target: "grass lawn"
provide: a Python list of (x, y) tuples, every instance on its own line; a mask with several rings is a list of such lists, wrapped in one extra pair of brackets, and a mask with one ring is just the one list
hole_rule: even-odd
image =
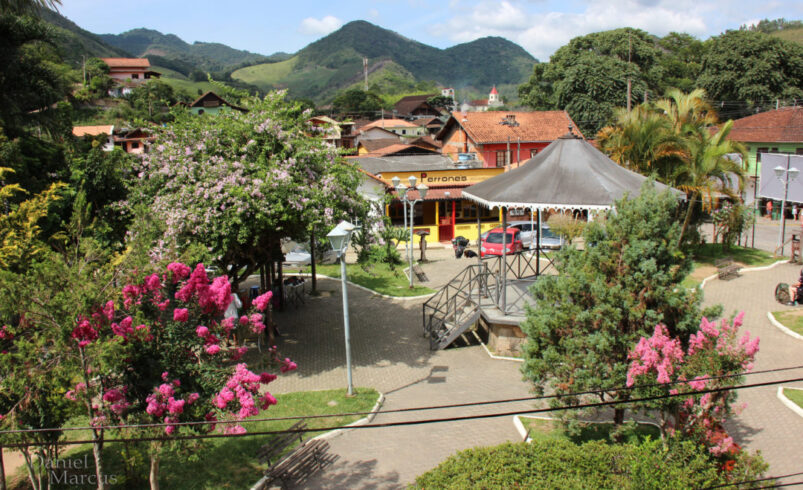
[(799, 389), (784, 388), (783, 391), (784, 396), (785, 396), (800, 407), (803, 408), (803, 390)]
[[(521, 417), (525, 429), (529, 431), (529, 437), (533, 439), (544, 440), (565, 439), (578, 444), (594, 440), (610, 441), (610, 433), (614, 426), (613, 423), (587, 423), (577, 435), (568, 434), (559, 420), (552, 420)], [(648, 436), (654, 440), (660, 438), (660, 431), (655, 425), (641, 423), (632, 428), (627, 428), (623, 433), (623, 442), (637, 442), (643, 440)]]
[(786, 311), (771, 312), (776, 320), (794, 332), (803, 335), (803, 310), (790, 310)]
[[(231, 488), (249, 488), (260, 479), (265, 466), (258, 461), (257, 452), (262, 445), (269, 443), (272, 435), (261, 435), (248, 437), (205, 439), (182, 451), (164, 451), (160, 464), (160, 484), (162, 488), (212, 489)], [(279, 403), (261, 414), (257, 418), (326, 414), (369, 411), (377, 401), (378, 394), (374, 389), (362, 388), (355, 390), (355, 397), (347, 398), (345, 390), (303, 392), (275, 395)], [(135, 463), (134, 476), (126, 477), (123, 463), (122, 446), (118, 443), (107, 443), (104, 449), (105, 474), (117, 476), (117, 486), (131, 488), (147, 488), (149, 464), (146, 443), (142, 443), (141, 450), (132, 452)], [(271, 421), (241, 424), (250, 432), (287, 429), (297, 420)], [(357, 416), (309, 419), (306, 424), (311, 428), (347, 425), (363, 416)], [(86, 445), (71, 450), (60, 458), (72, 461), (87, 456), (89, 461), (93, 462), (91, 446)], [(21, 489), (30, 487), (25, 468), (20, 468), (10, 479), (10, 489)], [(94, 464), (91, 469), (74, 470), (80, 474), (94, 474)], [(313, 437), (321, 432), (312, 432), (304, 435), (304, 439)], [(85, 437), (89, 435), (71, 433), (70, 438)], [(116, 438), (121, 434), (107, 433), (107, 438)]]
[(716, 269), (715, 264), (716, 260), (726, 257), (731, 257), (734, 262), (742, 264), (746, 267), (754, 267), (770, 265), (783, 258), (775, 256), (768, 252), (756, 249), (737, 246), (731, 246), (727, 252), (723, 252), (721, 244), (705, 244), (692, 251), (693, 265), (692, 272), (688, 275), (680, 285), (685, 288), (695, 288), (699, 286), (704, 278), (716, 273)]
[[(395, 271), (390, 269), (389, 264), (370, 264), (365, 269), (359, 264), (347, 264), (347, 276), (349, 281), (385, 295), (403, 297), (426, 295), (434, 293), (433, 289), (419, 285), (414, 280), (414, 289), (409, 289), (409, 279), (402, 269), (406, 267), (402, 265), (396, 266)], [(340, 278), (340, 267), (338, 263), (331, 265), (316, 265), (316, 273), (334, 278)], [(310, 268), (306, 267), (303, 272), (310, 272)]]

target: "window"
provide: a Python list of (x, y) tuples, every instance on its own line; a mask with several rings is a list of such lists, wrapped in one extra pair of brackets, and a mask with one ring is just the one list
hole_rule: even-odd
[(403, 129), (401, 131), (402, 134), (406, 135), (406, 131), (407, 130)]
[(803, 147), (799, 147), (801, 148), (797, 148), (795, 154), (798, 155), (803, 155)]
[(761, 161), (761, 154), (763, 153), (767, 153), (769, 152), (769, 148), (765, 147), (758, 147), (756, 151), (756, 160), (759, 164)]
[(530, 152), (530, 158), (534, 158), (537, 154), (538, 153), (538, 149), (531, 149)]
[(137, 142), (132, 142), (131, 144), (131, 148), (134, 149), (138, 149), (139, 147), (139, 143)]
[(132, 74), (132, 78), (131, 76), (132, 79), (137, 79), (139, 78), (139, 74)]
[(503, 150), (496, 152), (496, 166), (501, 167), (505, 166), (509, 164), (511, 159), (511, 155), (510, 152)]

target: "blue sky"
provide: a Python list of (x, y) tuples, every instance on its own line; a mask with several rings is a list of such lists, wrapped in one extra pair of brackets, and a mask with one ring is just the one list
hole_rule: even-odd
[(702, 39), (765, 18), (803, 19), (803, 2), (791, 0), (595, 0), (505, 0), (501, 1), (461, 0), (284, 1), (266, 0), (258, 2), (242, 0), (181, 2), (173, 0), (140, 0), (133, 2), (102, 0), (62, 0), (61, 13), (82, 27), (94, 33), (120, 33), (133, 28), (145, 27), (176, 35), (186, 41), (220, 42), (236, 48), (264, 54), (280, 51), (294, 52), (352, 20), (363, 19), (412, 39), (441, 48), (491, 35), (504, 37), (519, 44), (540, 60), (546, 60), (558, 48), (574, 37), (597, 31), (629, 26), (660, 35), (673, 31), (686, 32)]

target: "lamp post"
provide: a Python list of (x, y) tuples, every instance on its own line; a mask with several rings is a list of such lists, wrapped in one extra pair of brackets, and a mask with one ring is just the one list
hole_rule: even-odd
[(790, 158), (788, 155), (786, 168), (780, 165), (774, 168), (773, 170), (776, 176), (784, 185), (784, 194), (782, 202), (781, 211), (782, 222), (779, 232), (778, 246), (781, 256), (783, 256), (785, 227), (785, 206), (788, 195), (788, 190), (789, 182), (795, 180), (799, 172), (798, 168), (790, 168)]
[[(416, 187), (417, 178), (411, 175), (408, 179), (410, 184), (409, 188), (400, 183), (400, 179), (396, 176), (391, 179), (398, 192), (404, 208), (404, 228), (407, 229), (407, 206), (409, 203), (410, 209), (410, 223), (408, 247), (406, 248), (409, 267), (409, 288), (413, 289), (413, 242), (414, 220), (414, 210), (415, 204), (424, 200), (429, 188), (424, 183)], [(414, 200), (409, 200), (409, 190), (417, 189), (419, 193), (419, 198)]]
[(326, 235), (329, 240), (330, 240), (332, 247), (338, 254), (340, 260), (341, 270), (341, 278), (342, 296), (345, 340), (348, 388), (347, 392), (349, 397), (353, 395), (352, 371), (351, 362), (350, 335), (349, 315), (348, 300), (346, 278), (346, 269), (345, 258), (347, 249), (355, 226), (347, 221), (342, 221)]

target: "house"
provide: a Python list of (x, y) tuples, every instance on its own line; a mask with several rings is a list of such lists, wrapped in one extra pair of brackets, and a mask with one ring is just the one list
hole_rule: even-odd
[(92, 125), (90, 126), (74, 126), (72, 129), (72, 133), (75, 137), (80, 138), (88, 137), (100, 141), (102, 138), (104, 141), (102, 149), (105, 151), (112, 151), (114, 147), (114, 140), (113, 135), (114, 129), (114, 125)]
[(137, 86), (152, 78), (158, 78), (162, 75), (158, 72), (150, 70), (150, 64), (148, 58), (99, 58), (109, 66), (109, 77), (113, 79), (116, 83), (109, 91), (109, 95), (113, 97), (119, 97), (129, 94)]
[(371, 148), (376, 148), (402, 142), (401, 137), (392, 131), (378, 127), (373, 127), (366, 130), (358, 129), (353, 141), (354, 147), (359, 149), (361, 146), (365, 146), (365, 142), (376, 140), (388, 140), (388, 142), (380, 146), (374, 146)]
[(744, 143), (746, 147), (748, 156), (746, 167), (747, 173), (752, 176), (760, 175), (761, 153), (787, 153), (803, 155), (803, 107), (785, 107), (745, 117), (734, 121), (732, 129), (727, 139)]
[(358, 154), (361, 155), (378, 151), (389, 146), (400, 144), (401, 142), (400, 138), (397, 137), (393, 138), (365, 139), (357, 143)]
[(425, 118), (430, 119), (441, 115), (441, 111), (436, 107), (426, 101), (437, 94), (429, 94), (427, 95), (420, 95), (406, 96), (400, 99), (394, 106), (394, 113), (401, 117), (408, 118)]
[(472, 100), (469, 102), (463, 102), (461, 109), (462, 112), (479, 111), (487, 111), (490, 109), (497, 108), (503, 106), (504, 104), (495, 86), (493, 86), (487, 99), (480, 99)]
[(342, 141), (343, 129), (337, 121), (327, 116), (321, 115), (323, 116), (315, 116), (309, 119), (308, 122), (313, 130), (327, 142), (337, 147), (342, 147)]
[(367, 124), (359, 128), (359, 132), (364, 132), (374, 128), (384, 129), (393, 133), (403, 138), (409, 138), (413, 139), (427, 134), (427, 129), (402, 119), (380, 119)]
[(443, 127), (445, 123), (440, 117), (433, 117), (429, 118), (423, 118), (415, 119), (414, 122), (418, 125), (426, 128), (429, 135), (434, 135), (438, 133)]
[(481, 162), (483, 167), (505, 167), (509, 168), (529, 159), (558, 138), (566, 133), (569, 128), (576, 126), (566, 111), (506, 112), (492, 111), (490, 112), (473, 112), (453, 113), (435, 139), (443, 143), (443, 153), (456, 162), (470, 153)]
[(189, 105), (189, 110), (197, 115), (208, 114), (216, 114), (227, 111), (236, 110), (243, 112), (247, 112), (247, 109), (232, 105), (224, 99), (213, 92), (209, 91), (199, 97)]
[(150, 132), (141, 128), (134, 128), (136, 129), (126, 131), (122, 134), (114, 136), (114, 144), (127, 153), (138, 154), (147, 153), (155, 138)]

